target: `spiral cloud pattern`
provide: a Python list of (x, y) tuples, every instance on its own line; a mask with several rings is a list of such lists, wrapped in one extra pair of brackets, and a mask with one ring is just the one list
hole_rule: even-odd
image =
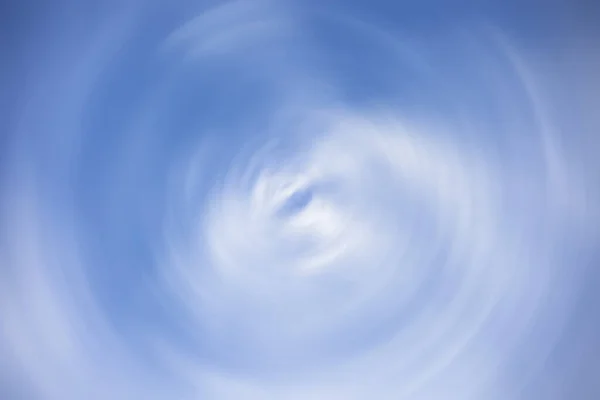
[(448, 2), (336, 2), (239, 0), (223, 2), (56, 2), (51, 6), (17, 1), (4, 13), (0, 83), (3, 92), (0, 183), (0, 399), (408, 399), (415, 400), (600, 399), (600, 314), (595, 310), (600, 219), (600, 118), (595, 109), (600, 102), (600, 32), (594, 22), (600, 15), (586, 2), (559, 2), (542, 10), (510, 1), (463, 9)]

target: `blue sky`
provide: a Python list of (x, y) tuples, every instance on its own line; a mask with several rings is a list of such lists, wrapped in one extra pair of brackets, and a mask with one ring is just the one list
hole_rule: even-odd
[(337, 1), (249, 1), (225, 2), (12, 2), (1, 11), (0, 130), (0, 397), (10, 399), (146, 398), (151, 399), (595, 399), (600, 389), (594, 378), (600, 370), (599, 321), (595, 311), (600, 180), (597, 103), (600, 90), (597, 9), (591, 2), (554, 2), (543, 8), (516, 2), (488, 2), (472, 8), (447, 2)]

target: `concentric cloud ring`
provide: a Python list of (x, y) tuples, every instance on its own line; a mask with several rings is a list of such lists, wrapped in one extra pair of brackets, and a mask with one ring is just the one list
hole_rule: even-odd
[[(438, 30), (411, 27), (403, 34), (355, 18), (339, 9), (265, 2), (231, 2), (208, 10), (185, 24), (165, 22), (162, 7), (139, 14), (134, 6), (111, 24), (79, 65), (43, 70), (15, 129), (3, 184), (1, 255), (0, 356), (9, 361), (0, 365), (0, 387), (12, 397), (57, 398), (161, 398), (492, 399), (521, 398), (535, 377), (543, 376), (558, 344), (564, 341), (585, 278), (595, 277), (588, 268), (598, 236), (597, 184), (589, 170), (599, 165), (580, 148), (587, 136), (568, 139), (550, 113), (552, 88), (533, 79), (533, 66), (500, 29), (471, 23), (472, 30), (458, 29), (446, 20)], [(61, 106), (48, 101), (47, 93), (61, 92)], [(79, 57), (76, 50), (57, 65)]]

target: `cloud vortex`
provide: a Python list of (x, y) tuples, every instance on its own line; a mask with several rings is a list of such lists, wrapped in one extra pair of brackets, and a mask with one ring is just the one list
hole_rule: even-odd
[(586, 27), (581, 4), (561, 26), (549, 25), (560, 17), (546, 10), (544, 24), (523, 26), (493, 6), (475, 13), (438, 4), (438, 14), (410, 4), (391, 4), (238, 1), (213, 4), (108, 3), (97, 7), (61, 5), (28, 14), (9, 49), (1, 83), (6, 95), (0, 169), (0, 397), (4, 399), (559, 399), (594, 399), (600, 391), (592, 376), (599, 371), (598, 316), (594, 312), (599, 216), (598, 117), (593, 109), (599, 102), (597, 29), (575, 29), (571, 19)]

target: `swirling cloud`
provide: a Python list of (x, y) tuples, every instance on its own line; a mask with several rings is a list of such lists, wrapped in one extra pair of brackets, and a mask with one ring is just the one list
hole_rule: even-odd
[[(591, 301), (599, 223), (597, 118), (588, 108), (599, 100), (592, 88), (597, 86), (596, 53), (549, 49), (555, 44), (570, 49), (588, 43), (589, 35), (565, 27), (557, 39), (538, 39), (542, 26), (523, 32), (494, 15), (450, 12), (433, 20), (403, 24), (378, 12), (390, 6), (375, 5), (359, 14), (350, 6), (237, 1), (206, 7), (127, 4), (119, 9), (105, 8), (86, 26), (51, 27), (53, 35), (77, 33), (82, 40), (66, 39), (53, 45), (36, 34), (22, 45), (39, 55), (39, 65), (27, 69), (33, 78), (18, 91), (8, 131), (2, 171), (0, 258), (0, 394), (6, 398), (73, 399), (87, 398), (212, 399), (421, 399), (592, 398), (597, 391), (588, 377), (572, 372), (599, 367), (580, 349), (598, 350), (595, 323), (585, 305)], [(541, 43), (537, 51), (528, 51), (527, 42), (535, 39)], [(549, 63), (564, 54), (566, 62)], [(415, 21), (423, 16), (415, 7)]]

